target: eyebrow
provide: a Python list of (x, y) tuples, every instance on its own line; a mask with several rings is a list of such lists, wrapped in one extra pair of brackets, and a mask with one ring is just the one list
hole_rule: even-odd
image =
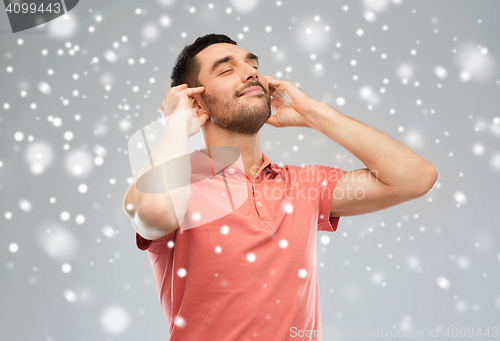
[[(216, 61), (215, 61), (210, 70), (210, 73), (213, 73), (219, 65), (229, 62), (229, 61), (234, 59), (235, 58), (231, 55), (228, 55)], [(258, 56), (252, 53), (248, 53), (245, 58), (245, 60), (256, 60), (258, 66)]]

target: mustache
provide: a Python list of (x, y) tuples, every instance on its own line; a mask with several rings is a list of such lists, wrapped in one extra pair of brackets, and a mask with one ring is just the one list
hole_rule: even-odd
[(268, 92), (265, 88), (264, 88), (260, 82), (257, 81), (249, 84), (244, 88), (240, 91), (239, 92), (237, 96), (238, 97), (247, 89), (251, 87), (256, 86), (260, 87), (267, 96)]

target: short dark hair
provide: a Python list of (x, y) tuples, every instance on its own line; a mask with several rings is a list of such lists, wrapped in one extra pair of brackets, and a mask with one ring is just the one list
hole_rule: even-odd
[(187, 83), (189, 87), (193, 87), (200, 86), (198, 77), (201, 66), (200, 62), (196, 57), (197, 54), (208, 46), (219, 43), (227, 43), (237, 45), (237, 43), (226, 35), (220, 34), (214, 34), (212, 33), (198, 38), (190, 45), (186, 45), (180, 53), (172, 70), (171, 77), (171, 87), (177, 86), (182, 84)]

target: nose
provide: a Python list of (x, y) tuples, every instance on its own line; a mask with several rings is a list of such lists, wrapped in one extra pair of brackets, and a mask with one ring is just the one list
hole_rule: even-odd
[(248, 81), (249, 80), (253, 78), (256, 79), (258, 79), (258, 70), (256, 69), (252, 66), (247, 64), (248, 65), (245, 69), (246, 80)]
[(243, 82), (256, 82), (260, 83), (259, 85), (264, 88), (264, 91), (266, 91), (266, 84), (262, 82), (266, 80), (263, 78), (259, 77), (259, 71), (253, 66), (246, 63), (245, 62), (245, 67), (243, 73), (244, 77), (243, 78)]

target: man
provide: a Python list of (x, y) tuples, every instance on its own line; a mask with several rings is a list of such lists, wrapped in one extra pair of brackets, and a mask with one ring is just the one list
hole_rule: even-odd
[[(136, 184), (130, 187), (124, 200), (125, 210), (132, 220), (136, 233), (137, 247), (147, 251), (152, 264), (162, 307), (170, 325), (171, 340), (322, 340), (316, 253), (316, 231), (336, 231), (340, 217), (370, 213), (423, 196), (432, 189), (438, 178), (438, 172), (433, 165), (398, 141), (379, 131), (344, 115), (325, 104), (310, 98), (292, 83), (259, 74), (257, 56), (241, 48), (225, 35), (210, 34), (199, 38), (180, 53), (172, 73), (172, 86), (160, 107), (167, 119), (164, 134), (150, 158), (151, 162), (137, 176)], [(258, 132), (265, 123), (278, 127), (300, 126), (316, 129), (344, 147), (368, 167), (351, 171), (320, 165), (278, 167), (262, 152)], [(201, 129), (207, 147), (189, 154), (188, 137), (197, 133)], [(162, 181), (163, 193), (146, 190), (153, 181)], [(275, 108), (275, 115), (271, 115), (271, 107)]]

